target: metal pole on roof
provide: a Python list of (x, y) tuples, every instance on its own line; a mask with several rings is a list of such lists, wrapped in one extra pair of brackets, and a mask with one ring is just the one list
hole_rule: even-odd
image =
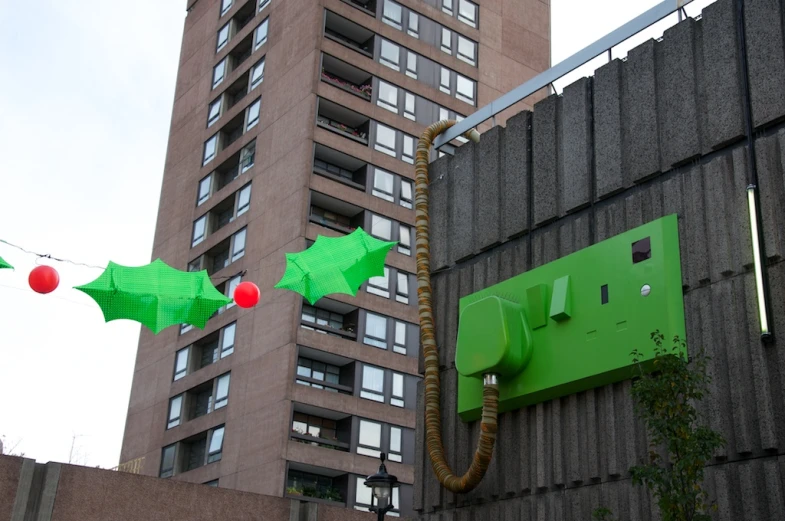
[(436, 137), (434, 147), (438, 149), (458, 137), (504, 110), (551, 84), (563, 76), (626, 40), (641, 31), (676, 11), (680, 11), (687, 4), (694, 0), (664, 0), (659, 4), (655, 6), (554, 66), (524, 83), (478, 110)]

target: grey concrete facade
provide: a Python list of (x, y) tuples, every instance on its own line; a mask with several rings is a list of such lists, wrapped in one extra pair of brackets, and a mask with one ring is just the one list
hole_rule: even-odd
[[(435, 316), (441, 365), (443, 437), (449, 464), (460, 474), (468, 468), (479, 435), (479, 422), (464, 424), (456, 415), (457, 388), (454, 360), (459, 298), (665, 215), (678, 213), (688, 346), (705, 348), (710, 357), (711, 396), (700, 405), (709, 425), (728, 440), (709, 463), (705, 485), (718, 506), (715, 520), (785, 520), (785, 203), (785, 47), (783, 43), (785, 4), (782, 0), (745, 0), (743, 20), (749, 87), (746, 91), (735, 0), (720, 0), (706, 8), (699, 20), (688, 19), (665, 32), (662, 41), (649, 41), (631, 51), (625, 61), (616, 60), (540, 103), (484, 134), (480, 143), (461, 146), (454, 157), (438, 159), (431, 167), (432, 257)], [(423, 521), (485, 519), (589, 520), (593, 509), (605, 505), (623, 520), (658, 520), (655, 503), (641, 487), (633, 487), (627, 470), (648, 453), (646, 430), (634, 415), (629, 380), (501, 415), (494, 459), (482, 484), (470, 494), (457, 496), (441, 488), (432, 471), (424, 445), (422, 387), (418, 394), (414, 509)], [(745, 188), (750, 180), (744, 106), (749, 99), (770, 293), (770, 317), (775, 333), (774, 343), (761, 344)]]

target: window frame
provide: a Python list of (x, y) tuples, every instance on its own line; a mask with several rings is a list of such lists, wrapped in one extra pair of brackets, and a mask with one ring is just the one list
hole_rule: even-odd
[[(159, 478), (165, 478), (170, 477), (174, 475), (177, 459), (177, 443), (174, 443), (162, 448), (161, 463), (159, 467)], [(167, 460), (167, 453), (171, 453), (171, 466), (164, 468)]]
[[(389, 202), (394, 202), (394, 195), (396, 175), (392, 173), (374, 166), (374, 175), (373, 177), (371, 194), (374, 196)], [(377, 186), (377, 174), (381, 174), (381, 177), (389, 176), (390, 180), (390, 190), (388, 191), (382, 187)]]
[[(390, 269), (386, 266), (384, 266), (384, 275), (376, 277), (371, 277), (368, 279), (368, 283), (366, 287), (366, 292), (389, 299), (390, 295), (389, 285), (390, 287)], [(383, 279), (383, 284), (379, 283), (379, 279)]]
[[(375, 130), (374, 149), (385, 154), (393, 157), (397, 157), (397, 151), (396, 147), (397, 141), (397, 136), (398, 132), (395, 128), (387, 126), (377, 122), (375, 122)], [(380, 135), (388, 135), (388, 133), (392, 133), (393, 140), (391, 146), (380, 141)], [(380, 132), (381, 129), (384, 132)]]
[[(248, 211), (250, 207), (251, 201), (252, 183), (248, 183), (237, 191), (236, 201), (235, 216), (238, 217), (242, 215)], [(247, 201), (245, 204), (241, 204), (243, 197), (247, 197)]]
[[(249, 104), (246, 110), (246, 117), (245, 130), (246, 132), (250, 130), (258, 124), (260, 118), (261, 108), (261, 96)], [(256, 114), (253, 120), (251, 115), (253, 110), (255, 110)]]
[[(190, 352), (190, 345), (180, 349), (175, 353), (175, 358), (173, 376), (173, 381), (179, 380), (186, 376), (189, 372)], [(184, 353), (185, 354), (184, 367), (180, 370), (178, 370), (178, 362), (180, 359), (180, 353)], [(182, 374), (178, 376), (181, 372)]]
[[(440, 47), (441, 51), (449, 55), (453, 55), (452, 40), (452, 30), (446, 27), (442, 26), (440, 34)], [(445, 45), (445, 39), (447, 43)]]
[[(391, 392), (390, 405), (398, 407), (405, 408), (405, 377), (402, 373), (398, 373), (393, 371), (391, 379), (392, 379)], [(397, 395), (395, 390), (396, 384), (396, 380), (400, 379), (401, 389), (401, 393)]]
[[(400, 354), (407, 355), (407, 348), (408, 326), (406, 322), (397, 319), (394, 320), (393, 343), (393, 352)], [(398, 329), (399, 325), (403, 327), (403, 338), (402, 342), (399, 341), (398, 334)]]
[[(207, 128), (208, 128), (218, 121), (222, 115), (223, 109), (223, 95), (219, 95), (208, 107), (208, 113)], [(211, 116), (213, 109), (217, 104), (218, 109), (217, 112), (214, 116)]]
[[(182, 424), (182, 414), (184, 398), (184, 392), (170, 398), (169, 403), (167, 424), (166, 431)], [(173, 408), (176, 401), (178, 404), (177, 406), (178, 410), (175, 416), (173, 418)]]
[[(269, 35), (269, 15), (254, 29), (254, 51), (256, 51), (266, 43)], [(259, 33), (264, 27), (264, 35), (263, 39), (259, 40)]]
[[(249, 73), (248, 88), (248, 92), (250, 92), (263, 83), (264, 79), (264, 75), (266, 59), (266, 56), (264, 56), (254, 64), (250, 69)], [(255, 81), (254, 78), (256, 75), (257, 70), (261, 70), (261, 74)]]
[(220, 9), (220, 17), (221, 17), (227, 13), (231, 8), (233, 6), (234, 0), (222, 0), (222, 3)]
[[(366, 311), (365, 316), (363, 343), (367, 345), (386, 350), (388, 346), (387, 336), (388, 332), (388, 317), (379, 314)], [(371, 328), (368, 326), (372, 319), (377, 319), (381, 320), (381, 324), (375, 324), (383, 326), (381, 329), (385, 337), (380, 337), (368, 332)]]
[[(224, 326), (221, 330), (220, 337), (220, 358), (222, 359), (230, 355), (234, 352), (236, 341), (236, 333), (237, 323), (236, 321)], [(228, 331), (232, 330), (231, 337), (231, 345), (227, 345)]]
[[(399, 222), (398, 233), (398, 240), (397, 251), (405, 255), (411, 256), (411, 239), (412, 229), (408, 225), (400, 224)], [(403, 230), (406, 230), (406, 234), (407, 238), (404, 243), (403, 236)]]
[[(387, 241), (391, 241), (393, 236), (393, 225), (394, 221), (386, 217), (373, 213), (371, 213), (371, 230), (370, 234), (375, 237), (379, 239)], [(387, 237), (381, 234), (377, 234), (374, 228), (375, 223), (377, 218), (383, 221), (387, 221), (389, 224), (390, 231)]]
[[(216, 53), (221, 51), (228, 43), (230, 39), (231, 27), (231, 21), (225, 24), (218, 30), (217, 34)], [(221, 33), (225, 31), (225, 37), (222, 41)]]
[[(377, 99), (377, 105), (393, 113), (398, 114), (399, 110), (399, 87), (393, 84), (387, 82), (381, 79), (378, 80)], [(390, 101), (385, 96), (383, 99), (382, 92), (386, 87), (394, 97), (394, 103)]]
[[(403, 7), (392, 0), (383, 0), (382, 19), (383, 22), (399, 30), (403, 30)], [(395, 17), (395, 13), (393, 12), (397, 7), (397, 20)], [(388, 16), (388, 6), (392, 7), (391, 8)]]
[[(414, 79), (418, 79), (418, 63), (417, 54), (407, 50), (406, 65), (406, 75)], [(413, 62), (413, 68), (411, 66)]]
[[(413, 181), (408, 179), (401, 178), (401, 188), (399, 200), (399, 205), (405, 208), (409, 209), (413, 209), (414, 185)], [(404, 186), (408, 186), (408, 195), (404, 197)]]
[(419, 14), (414, 11), (409, 10), (407, 20), (407, 34), (415, 38), (419, 38)]
[[(213, 90), (224, 81), (225, 78), (228, 73), (227, 67), (228, 61), (228, 55), (215, 65), (213, 69), (212, 84), (212, 90)], [(220, 78), (217, 78), (217, 74), (220, 67), (221, 74), (220, 72)]]
[[(247, 226), (235, 232), (232, 236), (231, 241), (231, 245), (230, 256), (231, 262), (235, 262), (244, 256), (247, 244)], [(242, 237), (242, 248), (238, 250), (239, 237)]]
[[(479, 12), (479, 6), (473, 2), (466, 0), (458, 0), (459, 3), (458, 8), (457, 16), (458, 20), (474, 28), (478, 28), (479, 22), (478, 18)], [(463, 15), (462, 10), (463, 5), (468, 5), (472, 7), (473, 11), (473, 19)]]
[[(476, 86), (474, 81), (460, 74), (456, 74), (456, 82), (455, 97), (460, 100), (470, 104), (474, 106), (476, 102)], [(465, 83), (471, 86), (472, 92), (471, 97), (467, 97), (460, 89), (461, 80), (465, 80)]]
[[(240, 159), (239, 163), (240, 175), (246, 172), (254, 166), (255, 162), (255, 148), (256, 140), (254, 139), (242, 148), (240, 154)], [(250, 163), (244, 165), (244, 163), (250, 156)]]
[[(397, 44), (383, 38), (381, 38), (379, 60), (381, 64), (386, 66), (396, 71), (400, 71), (401, 47)], [(384, 51), (386, 44), (396, 50), (396, 61), (394, 62), (390, 61), (385, 55)]]
[[(221, 425), (210, 430), (207, 441), (205, 453), (206, 455), (206, 464), (220, 461), (222, 458), (222, 451), (225, 434), (225, 425)], [(212, 449), (216, 435), (220, 432), (219, 439), (219, 445), (217, 449)]]
[[(388, 451), (388, 459), (391, 461), (395, 461), (401, 463), (403, 458), (403, 428), (398, 426), (391, 425), (389, 426)], [(397, 445), (397, 450), (393, 449), (393, 431), (397, 431), (398, 444)]]
[[(192, 248), (203, 242), (206, 238), (208, 234), (208, 214), (204, 214), (198, 218), (193, 222), (192, 235), (192, 242), (191, 246)], [(203, 223), (201, 225), (202, 230), (201, 234), (197, 236), (197, 228), (199, 227), (199, 223)]]
[[(473, 66), (477, 66), (477, 43), (459, 34), (458, 33), (457, 40), (457, 52), (456, 54), (457, 58)], [(464, 54), (461, 49), (461, 42), (467, 42), (467, 44), (472, 46), (472, 52), (471, 56)]]
[[(215, 381), (215, 388), (212, 409), (214, 411), (224, 407), (228, 404), (228, 399), (230, 390), (231, 372), (227, 372), (217, 377)], [(225, 394), (219, 397), (219, 392), (221, 392), (221, 386), (223, 382), (226, 382), (225, 387)]]
[[(197, 195), (197, 201), (196, 205), (197, 207), (209, 200), (212, 194), (212, 184), (213, 174), (211, 173), (206, 176), (200, 180), (198, 184)], [(206, 193), (202, 195), (204, 183), (207, 182), (207, 186)]]
[[(219, 133), (216, 133), (209, 138), (204, 142), (203, 149), (203, 161), (202, 166), (205, 166), (215, 159), (218, 153), (219, 143)], [(212, 152), (208, 157), (208, 148), (212, 147)]]
[[(409, 279), (409, 275), (406, 273), (401, 271), (397, 271), (396, 276), (396, 293), (395, 300), (400, 303), (408, 305), (410, 296)], [(405, 285), (404, 289), (401, 285)], [(404, 283), (402, 284), (402, 280)]]
[[(382, 368), (368, 364), (362, 364), (362, 371), (360, 379), (360, 397), (366, 399), (380, 403), (385, 403), (384, 392), (384, 386), (386, 378), (385, 370)], [(373, 371), (378, 371), (381, 375), (381, 391), (378, 391), (372, 387), (366, 386), (366, 368)]]
[[(364, 419), (360, 419), (358, 426), (358, 441), (355, 450), (356, 454), (377, 458), (379, 457), (382, 451), (382, 443), (383, 437), (382, 432), (384, 427), (384, 423)], [(363, 426), (367, 426), (371, 429), (378, 429), (378, 445), (374, 445), (371, 443), (363, 443), (366, 442), (372, 442), (377, 440), (363, 439)], [(376, 436), (376, 432), (371, 432), (370, 436)]]

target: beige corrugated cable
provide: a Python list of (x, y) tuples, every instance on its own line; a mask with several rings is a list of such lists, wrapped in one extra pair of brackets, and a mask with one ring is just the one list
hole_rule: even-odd
[[(429, 154), (433, 139), (457, 122), (444, 120), (430, 125), (423, 133), (419, 140), (416, 153), (415, 170), (416, 256), (420, 334), (425, 366), (425, 435), (427, 450), (436, 476), (445, 488), (455, 493), (467, 493), (479, 484), (490, 464), (496, 439), (499, 393), (497, 375), (485, 375), (484, 382), (481, 430), (478, 446), (469, 469), (462, 477), (453, 473), (445, 459), (442, 440), (440, 410), (440, 383), (438, 353), (434, 332), (430, 272), (429, 213), (429, 179), (428, 174)], [(463, 136), (479, 143), (479, 133), (473, 129)]]

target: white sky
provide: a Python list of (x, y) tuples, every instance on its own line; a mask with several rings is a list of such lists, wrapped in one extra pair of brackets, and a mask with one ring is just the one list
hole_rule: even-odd
[[(0, 95), (0, 238), (31, 250), (94, 265), (105, 265), (110, 260), (127, 265), (143, 265), (150, 259), (185, 10), (185, 0), (50, 0), (26, 1), (0, 0), (0, 60), (4, 72)], [(61, 275), (60, 288), (50, 295), (37, 295), (28, 288), (27, 277), (37, 258), (0, 243), (0, 256), (17, 268), (0, 272), (0, 433), (6, 446), (40, 461), (61, 461), (108, 468), (117, 466), (140, 326), (125, 320), (105, 324), (99, 309), (89, 297), (71, 288), (95, 279), (101, 271), (48, 261)], [(659, 0), (552, 0), (552, 64), (557, 63), (659, 2)], [(675, 22), (675, 15), (614, 51), (616, 58)], [(558, 90), (605, 62), (604, 57), (556, 84)], [(711, 0), (698, 0), (687, 6), (688, 15), (695, 16)]]

